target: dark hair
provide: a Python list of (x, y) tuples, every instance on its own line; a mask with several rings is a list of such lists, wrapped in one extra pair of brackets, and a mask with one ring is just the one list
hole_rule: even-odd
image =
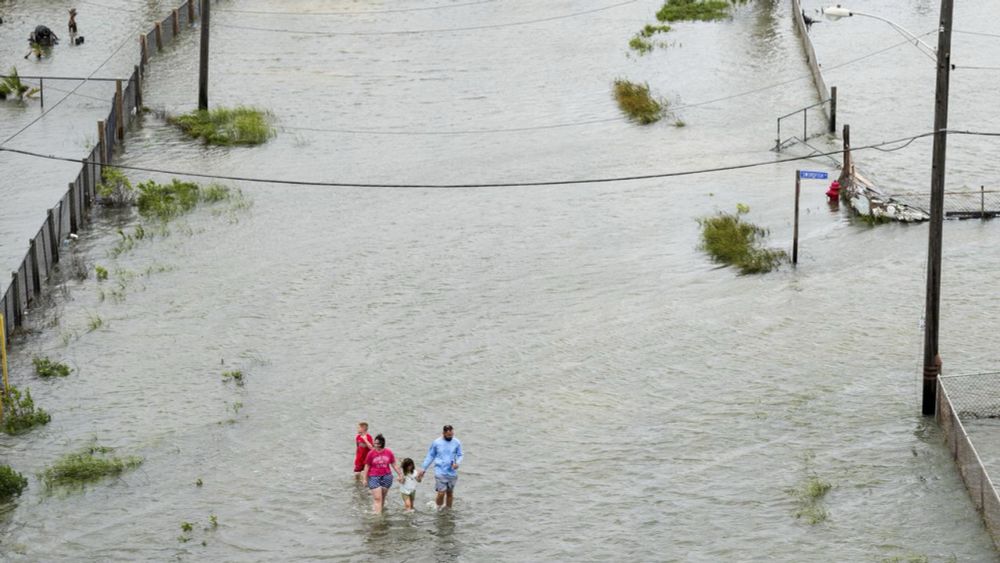
[(443, 430), (443, 432), (447, 432), (453, 430), (453, 429), (452, 425), (444, 425)]
[(415, 467), (414, 461), (410, 458), (404, 458), (401, 464), (401, 468), (404, 474), (409, 474), (413, 472)]
[(375, 445), (377, 445), (381, 447), (385, 447), (385, 439), (382, 434), (379, 434), (375, 436), (373, 441)]

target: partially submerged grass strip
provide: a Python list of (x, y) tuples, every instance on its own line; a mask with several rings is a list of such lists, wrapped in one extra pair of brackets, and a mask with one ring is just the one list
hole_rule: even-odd
[(251, 107), (239, 106), (234, 108), (218, 108), (210, 110), (197, 110), (177, 117), (168, 117), (169, 122), (179, 127), (191, 137), (203, 139), (207, 144), (223, 146), (242, 145), (258, 145), (265, 142), (274, 135), (274, 129), (270, 123), (269, 114), (265, 111)]
[(2, 397), (4, 415), (2, 423), (2, 428), (4, 432), (11, 435), (22, 434), (35, 426), (47, 424), (51, 420), (51, 416), (42, 408), (35, 408), (29, 389), (25, 388), (24, 397), (16, 386), (10, 385), (7, 394)]
[(105, 455), (111, 452), (112, 448), (102, 447), (91, 447), (81, 452), (68, 454), (62, 457), (54, 464), (41, 473), (40, 477), (47, 486), (84, 483), (105, 477), (120, 474), (129, 469), (137, 467), (143, 462), (142, 458), (135, 456), (121, 458)]
[(68, 366), (60, 362), (55, 362), (46, 357), (36, 357), (32, 360), (37, 375), (44, 378), (53, 377), (66, 377), (71, 373), (72, 369)]
[(21, 494), (28, 484), (27, 480), (24, 476), (7, 465), (0, 465), (0, 502), (5, 502)]
[(736, 214), (728, 213), (720, 213), (714, 216), (698, 219), (702, 229), (702, 247), (715, 261), (737, 267), (742, 274), (765, 273), (777, 268), (787, 257), (787, 252), (760, 247), (763, 238), (769, 233), (766, 229), (742, 220), (741, 215), (747, 212), (748, 208), (741, 206)]
[(632, 50), (637, 51), (641, 56), (653, 50), (655, 46), (650, 39), (655, 35), (659, 33), (668, 33), (672, 28), (668, 25), (661, 25), (657, 26), (648, 24), (634, 36), (629, 40), (629, 46)]
[(614, 95), (619, 107), (629, 118), (642, 124), (651, 124), (662, 118), (666, 109), (666, 101), (658, 100), (651, 96), (648, 84), (638, 84), (622, 79), (616, 79), (614, 83)]
[(689, 21), (713, 21), (727, 18), (730, 14), (730, 2), (723, 0), (667, 0), (656, 15), (657, 19), (662, 22)]

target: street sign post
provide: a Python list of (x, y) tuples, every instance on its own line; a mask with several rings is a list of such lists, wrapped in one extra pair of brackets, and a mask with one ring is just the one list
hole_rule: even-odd
[(823, 180), (828, 179), (828, 173), (823, 171), (796, 170), (795, 189), (795, 202), (794, 217), (793, 238), (792, 261), (793, 265), (797, 265), (798, 245), (799, 217), (800, 183), (801, 179), (810, 179)]

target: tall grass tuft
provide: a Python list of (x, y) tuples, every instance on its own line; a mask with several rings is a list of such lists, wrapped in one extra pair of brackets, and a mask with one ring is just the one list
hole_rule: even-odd
[(27, 479), (21, 474), (14, 470), (9, 465), (0, 465), (0, 502), (5, 502), (21, 494), (28, 484)]
[(168, 121), (178, 126), (191, 137), (203, 139), (207, 144), (223, 146), (242, 145), (258, 145), (265, 142), (274, 135), (274, 130), (270, 123), (269, 113), (256, 108), (240, 106), (233, 108), (218, 108), (210, 110), (197, 110), (177, 117), (169, 117)]
[(0, 80), (0, 100), (5, 99), (9, 96), (15, 96), (21, 101), (25, 95), (32, 96), (38, 92), (38, 88), (32, 88), (22, 82), (18, 74), (16, 67), (12, 67), (8, 75)]
[(616, 79), (613, 86), (615, 98), (620, 108), (629, 118), (642, 124), (651, 124), (662, 118), (666, 109), (666, 101), (656, 99), (651, 96), (648, 84), (638, 84), (622, 79)]
[(730, 16), (730, 2), (723, 0), (667, 0), (656, 15), (657, 19), (662, 22), (689, 21), (711, 21), (724, 19)]
[(750, 209), (740, 205), (736, 214), (724, 213), (700, 219), (699, 223), (702, 229), (702, 248), (717, 262), (739, 267), (741, 274), (766, 273), (778, 267), (788, 256), (784, 251), (764, 248), (760, 246), (763, 238), (768, 234), (767, 230), (751, 223), (742, 220), (741, 216)]
[(81, 452), (66, 454), (54, 464), (41, 473), (40, 477), (47, 486), (75, 484), (96, 480), (106, 476), (117, 475), (125, 471), (139, 466), (143, 461), (141, 457), (132, 456), (121, 458), (107, 455), (112, 448), (100, 447), (90, 447)]
[(20, 391), (17, 387), (10, 385), (7, 394), (2, 397), (4, 414), (2, 424), (2, 430), (11, 435), (22, 434), (37, 425), (45, 425), (51, 420), (51, 416), (43, 409), (35, 407), (29, 389), (25, 389), (23, 397)]
[(60, 362), (50, 360), (48, 357), (36, 357), (32, 360), (37, 375), (44, 378), (55, 377), (66, 377), (71, 373), (72, 369), (68, 366)]

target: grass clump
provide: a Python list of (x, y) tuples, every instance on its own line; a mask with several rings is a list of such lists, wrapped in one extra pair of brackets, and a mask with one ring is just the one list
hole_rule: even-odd
[(658, 100), (651, 96), (648, 84), (638, 84), (622, 79), (616, 79), (614, 83), (614, 95), (619, 107), (629, 118), (642, 124), (651, 124), (662, 118), (666, 109), (666, 101)]
[(44, 378), (53, 377), (67, 377), (72, 371), (70, 367), (60, 362), (55, 362), (46, 357), (42, 358), (36, 357), (32, 360), (37, 375)]
[(760, 246), (762, 239), (768, 234), (767, 230), (751, 223), (743, 221), (741, 217), (749, 211), (748, 207), (741, 204), (736, 213), (720, 213), (714, 216), (699, 219), (702, 230), (702, 248), (717, 262), (739, 267), (741, 274), (766, 273), (776, 268), (788, 257), (786, 252), (779, 250), (767, 249)]
[(21, 494), (28, 484), (27, 479), (21, 474), (14, 470), (9, 465), (0, 465), (0, 502), (5, 502)]
[(111, 207), (130, 207), (135, 203), (136, 193), (134, 188), (128, 177), (120, 170), (116, 168), (104, 167), (102, 171), (102, 181), (97, 185), (96, 189), (103, 205)]
[(274, 128), (270, 125), (268, 112), (250, 107), (239, 106), (234, 108), (218, 108), (210, 110), (198, 110), (180, 116), (168, 118), (168, 121), (178, 126), (191, 137), (203, 139), (207, 144), (224, 146), (241, 145), (260, 145), (274, 135)]
[(10, 385), (7, 394), (3, 396), (3, 415), (2, 428), (5, 433), (12, 435), (22, 434), (37, 425), (47, 424), (52, 418), (42, 407), (36, 409), (29, 389), (25, 389), (23, 397), (18, 387)]
[(672, 28), (668, 25), (662, 25), (656, 26), (648, 24), (637, 34), (643, 38), (650, 38), (659, 33), (668, 33)]
[(629, 44), (629, 48), (637, 52), (641, 55), (644, 55), (654, 49), (654, 44), (638, 34), (637, 34), (630, 39)]
[(104, 281), (108, 279), (109, 274), (107, 269), (99, 265), (95, 267), (95, 271), (96, 277), (98, 281)]
[(724, 0), (667, 0), (657, 13), (656, 18), (662, 22), (689, 21), (712, 21), (724, 19), (729, 17), (730, 3)]
[(137, 189), (139, 193), (137, 200), (138, 210), (144, 216), (157, 218), (165, 221), (191, 210), (199, 201), (199, 185), (192, 182), (184, 182), (173, 178), (170, 184), (159, 184), (152, 180), (138, 184)]
[(821, 500), (832, 487), (830, 483), (822, 480), (818, 477), (814, 476), (810, 476), (799, 488), (794, 491), (799, 504), (799, 508), (795, 513), (795, 518), (801, 518), (810, 524), (814, 525), (822, 522), (826, 520), (828, 516), (826, 509), (821, 504)]
[(137, 467), (143, 462), (142, 458), (135, 456), (120, 458), (108, 455), (113, 448), (92, 446), (80, 452), (67, 454), (43, 472), (40, 477), (48, 487), (69, 484), (79, 484), (100, 479), (107, 476), (118, 475), (129, 469)]
[(240, 370), (232, 370), (223, 372), (222, 377), (225, 381), (234, 381), (238, 385), (242, 386), (244, 383), (244, 373)]

